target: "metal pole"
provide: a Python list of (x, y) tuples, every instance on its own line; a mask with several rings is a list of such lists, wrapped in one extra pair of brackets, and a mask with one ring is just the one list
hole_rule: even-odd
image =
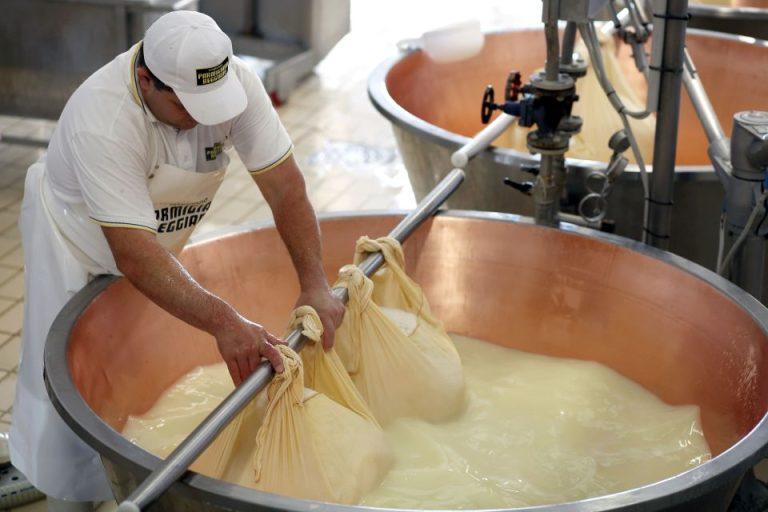
[[(119, 512), (138, 512), (151, 504), (167, 489), (187, 471), (189, 467), (246, 405), (270, 382), (274, 375), (274, 371), (270, 364), (265, 362), (208, 415), (205, 419), (118, 507)], [(460, 169), (453, 169), (441, 181), (388, 235), (402, 243), (449, 198), (464, 180), (464, 172)], [(365, 275), (370, 276), (383, 264), (384, 260), (380, 252), (368, 256), (359, 266)], [(301, 329), (295, 329), (285, 340), (293, 350), (300, 351), (306, 341), (301, 334)], [(333, 294), (344, 302), (348, 299), (347, 288), (333, 288)]]
[(563, 154), (555, 155), (542, 154), (539, 171), (533, 191), (534, 203), (534, 218), (537, 225), (559, 227), (559, 210), (560, 192), (565, 174), (565, 162)]
[(576, 22), (567, 22), (563, 37), (561, 56), (561, 65), (568, 65), (572, 64), (575, 44), (575, 39), (578, 29)]
[(704, 88), (689, 52), (685, 48), (684, 53), (685, 66), (683, 76), (683, 82), (689, 97), (693, 105), (710, 144), (714, 144), (718, 141), (725, 140), (726, 138), (721, 125), (707, 94)]
[(557, 81), (559, 74), (559, 38), (557, 25), (557, 21), (546, 20), (544, 28), (547, 52), (547, 58), (545, 68), (545, 79), (552, 82)]
[(671, 215), (672, 211), (676, 148), (677, 141), (682, 73), (684, 54), (685, 32), (687, 21), (687, 0), (667, 0), (666, 12), (654, 13), (655, 17), (661, 16), (665, 18), (664, 29), (664, 46), (662, 50), (660, 88), (656, 127), (653, 165), (648, 202), (648, 217), (644, 227), (644, 240), (649, 244), (662, 249), (669, 249), (671, 232)]

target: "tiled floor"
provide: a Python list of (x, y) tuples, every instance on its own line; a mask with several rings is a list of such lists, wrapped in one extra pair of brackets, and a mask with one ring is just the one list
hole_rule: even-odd
[[(316, 72), (297, 89), (279, 112), (296, 145), (296, 156), (305, 175), (311, 200), (318, 212), (372, 209), (411, 208), (415, 202), (403, 164), (397, 153), (388, 122), (373, 109), (366, 95), (366, 78), (378, 63), (396, 52), (395, 43), (400, 39), (416, 36), (426, 30), (463, 19), (480, 18), (485, 28), (536, 23), (540, 2), (532, 2), (532, 8), (522, 8), (520, 3), (501, 0), (478, 0), (471, 2), (452, 0), (392, 0), (386, 3), (352, 0), (352, 30), (317, 68)], [(12, 406), (19, 352), (24, 300), (23, 257), (17, 223), (26, 170), (41, 154), (40, 149), (0, 143), (0, 431), (8, 431), (12, 417)], [(196, 232), (197, 238), (221, 227), (270, 219), (270, 213), (257, 188), (237, 160), (231, 167), (210, 211)], [(0, 133), (46, 139), (56, 123), (0, 116)], [(22, 508), (29, 511), (44, 510), (44, 501)], [(115, 508), (113, 502), (101, 508)]]

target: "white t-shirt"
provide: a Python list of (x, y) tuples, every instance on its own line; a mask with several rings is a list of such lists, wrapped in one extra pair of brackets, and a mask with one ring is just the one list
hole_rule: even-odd
[[(66, 104), (50, 142), (46, 158), (46, 173), (51, 190), (58, 200), (71, 204), (85, 204), (89, 217), (98, 224), (135, 227), (157, 231), (158, 221), (148, 192), (148, 177), (156, 162), (152, 162), (155, 153), (160, 161), (187, 170), (203, 173), (223, 168), (228, 162), (228, 156), (220, 149), (233, 146), (248, 170), (254, 174), (270, 169), (287, 158), (292, 150), (292, 144), (259, 78), (237, 56), (231, 60), (230, 69), (236, 73), (246, 92), (248, 101), (245, 111), (231, 120), (214, 126), (197, 125), (194, 129), (181, 131), (157, 121), (148, 109), (143, 110), (132, 79), (132, 61), (138, 47), (134, 46), (91, 75), (74, 93)], [(157, 129), (153, 130), (148, 127), (147, 118)], [(154, 137), (156, 144), (152, 145), (150, 137)]]

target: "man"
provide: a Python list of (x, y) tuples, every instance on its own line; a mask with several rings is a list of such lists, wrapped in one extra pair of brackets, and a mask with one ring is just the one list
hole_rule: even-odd
[(11, 434), (11, 460), (49, 499), (49, 507), (58, 510), (87, 510), (93, 502), (112, 498), (99, 458), (66, 426), (53, 409), (43, 385), (43, 349), (48, 330), (64, 303), (96, 274), (123, 274), (142, 293), (173, 315), (213, 335), (237, 385), (266, 357), (279, 373), (283, 368), (275, 344), (281, 341), (198, 284), (175, 257), (209, 207), (229, 161), (224, 149), (233, 145), (264, 195), (298, 274), (302, 292), (298, 302), (316, 307), (325, 327), (324, 347), (329, 348), (344, 312), (342, 304), (331, 295), (321, 264), (319, 228), (306, 194), (303, 178), (292, 156), (292, 144), (257, 76), (232, 54), (231, 41), (207, 15), (185, 11), (164, 15), (148, 29), (144, 41), (104, 66), (83, 83), (67, 102), (45, 156), (29, 169), (20, 221), (26, 266), (26, 298), (22, 353)]

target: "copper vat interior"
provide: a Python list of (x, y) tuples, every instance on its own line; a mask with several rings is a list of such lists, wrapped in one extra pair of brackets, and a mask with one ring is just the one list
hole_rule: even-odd
[[(521, 71), (525, 78), (544, 66), (545, 58), (544, 36), (541, 29), (526, 29), (487, 35), (483, 50), (475, 57), (456, 63), (436, 63), (421, 52), (412, 53), (393, 66), (386, 78), (387, 89), (394, 101), (411, 114), (434, 125), (454, 133), (470, 137), (483, 128), (480, 118), (480, 104), (485, 85), (492, 84), (496, 90), (497, 102), (503, 94), (505, 81), (511, 69)], [(765, 99), (768, 95), (768, 81), (764, 80), (763, 67), (757, 64), (768, 60), (768, 48), (733, 40), (689, 32), (686, 42), (726, 134), (730, 136), (733, 113), (744, 110), (766, 108)], [(687, 94), (683, 92), (678, 142), (677, 165), (711, 165), (707, 155), (707, 141)], [(619, 56), (622, 67), (643, 98), (647, 89), (644, 79), (634, 66), (629, 45), (619, 44)]]
[(739, 8), (747, 7), (748, 8), (757, 8), (768, 9), (768, 0), (692, 0), (690, 4), (699, 5), (706, 5), (714, 7)]
[[(621, 247), (571, 233), (524, 224), (443, 216), (422, 227), (405, 245), (410, 274), (424, 287), (434, 311), (450, 331), (506, 346), (548, 355), (598, 361), (638, 382), (670, 404), (698, 404), (701, 408), (705, 433), (714, 453), (719, 454), (750, 431), (765, 413), (768, 396), (767, 338), (752, 318), (734, 302), (702, 280), (661, 261)], [(119, 280), (94, 300), (75, 325), (69, 342), (68, 361), (75, 385), (94, 412), (117, 431), (121, 430), (128, 415), (144, 414), (167, 386), (196, 366), (220, 360), (212, 337), (175, 319), (148, 301), (125, 280)], [(281, 334), (299, 288), (288, 255), (276, 231), (270, 228), (229, 236), (186, 249), (182, 257), (184, 264), (204, 286), (228, 300), (246, 315)], [(386, 234), (400, 217), (385, 215), (326, 220), (322, 223), (325, 266), (329, 276), (351, 260), (355, 240), (361, 235), (380, 236)]]

